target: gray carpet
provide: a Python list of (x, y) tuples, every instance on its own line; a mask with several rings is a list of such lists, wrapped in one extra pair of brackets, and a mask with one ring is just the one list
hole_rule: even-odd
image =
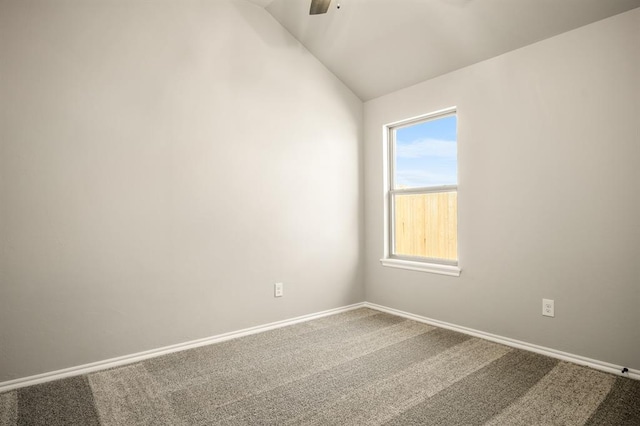
[(181, 352), (118, 368), (24, 388), (0, 395), (0, 426), (31, 425), (262, 425), (270, 424), (339, 425), (640, 425), (640, 382), (616, 376), (368, 309), (357, 309), (352, 311), (213, 345)]

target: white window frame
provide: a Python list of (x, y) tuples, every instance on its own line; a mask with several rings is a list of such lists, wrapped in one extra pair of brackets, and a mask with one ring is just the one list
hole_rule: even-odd
[(459, 260), (453, 261), (437, 259), (397, 255), (394, 253), (395, 245), (395, 215), (394, 201), (395, 195), (414, 194), (427, 194), (432, 193), (458, 191), (458, 185), (448, 185), (412, 188), (396, 189), (394, 184), (395, 172), (395, 141), (394, 134), (397, 129), (414, 125), (419, 123), (457, 115), (457, 107), (452, 107), (385, 125), (383, 129), (384, 151), (384, 176), (385, 204), (384, 257), (380, 260), (383, 266), (454, 276), (459, 276), (461, 272)]

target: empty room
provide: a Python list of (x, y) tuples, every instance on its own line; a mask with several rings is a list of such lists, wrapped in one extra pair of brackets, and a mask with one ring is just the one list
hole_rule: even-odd
[(640, 0), (0, 0), (0, 426), (52, 425), (640, 425)]

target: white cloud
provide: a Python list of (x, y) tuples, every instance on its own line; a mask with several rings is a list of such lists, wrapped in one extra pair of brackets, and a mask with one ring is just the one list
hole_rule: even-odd
[(413, 169), (415, 170), (407, 170), (397, 171), (396, 175), (397, 185), (400, 187), (418, 187), (454, 184), (458, 181), (455, 175), (455, 169), (449, 170), (445, 170), (440, 173)]
[(421, 140), (417, 140), (406, 143), (398, 142), (396, 145), (396, 158), (418, 158), (427, 157), (450, 158), (455, 159), (457, 154), (457, 145), (455, 141), (451, 141), (431, 139), (425, 139)]

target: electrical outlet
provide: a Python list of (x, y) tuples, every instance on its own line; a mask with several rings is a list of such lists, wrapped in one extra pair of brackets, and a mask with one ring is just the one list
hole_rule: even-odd
[(274, 297), (282, 297), (283, 295), (283, 283), (275, 283), (274, 286)]
[(542, 315), (545, 316), (553, 317), (555, 316), (554, 311), (554, 300), (548, 299), (542, 299)]

